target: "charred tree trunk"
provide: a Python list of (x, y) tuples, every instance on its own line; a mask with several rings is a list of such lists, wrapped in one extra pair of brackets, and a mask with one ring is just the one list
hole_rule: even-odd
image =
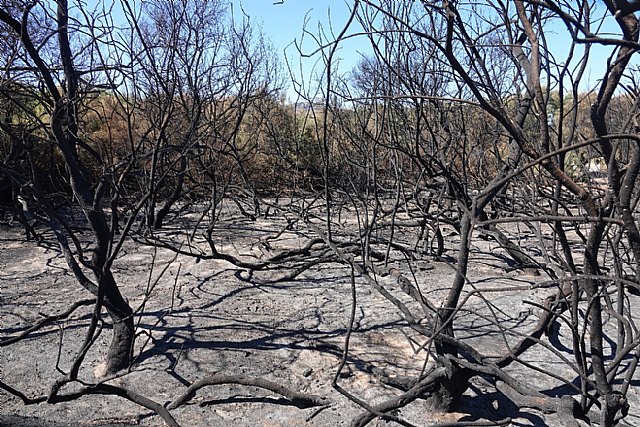
[(469, 259), (470, 244), (472, 229), (472, 213), (467, 211), (461, 219), (461, 237), (457, 262), (457, 267), (454, 282), (450, 289), (447, 298), (442, 307), (438, 308), (434, 338), (438, 363), (446, 369), (446, 375), (437, 381), (436, 388), (430, 395), (429, 400), (435, 409), (446, 411), (452, 411), (464, 392), (468, 387), (469, 378), (460, 367), (452, 363), (448, 356), (458, 356), (457, 348), (438, 339), (438, 334), (454, 338), (453, 325), (453, 320), (455, 316), (455, 311), (465, 284)]
[[(92, 231), (93, 254), (90, 262), (78, 262), (79, 255), (68, 250), (67, 237), (59, 229), (56, 233), (61, 247), (66, 247), (65, 257), (70, 268), (75, 274), (82, 286), (103, 300), (113, 322), (113, 337), (107, 360), (107, 373), (112, 373), (128, 366), (131, 361), (131, 353), (134, 337), (132, 310), (120, 292), (110, 269), (110, 252), (112, 237), (107, 218), (102, 206), (107, 183), (102, 180), (93, 178), (78, 149), (85, 150), (87, 155), (100, 160), (100, 156), (89, 146), (79, 138), (78, 109), (80, 95), (78, 91), (79, 75), (74, 64), (74, 56), (69, 39), (69, 17), (67, 0), (55, 0), (57, 5), (55, 19), (59, 56), (64, 76), (63, 85), (58, 85), (53, 75), (52, 68), (45, 63), (31, 38), (27, 25), (30, 8), (26, 8), (23, 12), (22, 21), (18, 21), (5, 10), (0, 7), (0, 21), (4, 22), (19, 38), (25, 50), (36, 67), (43, 86), (48, 95), (42, 101), (51, 109), (48, 130), (56, 149), (62, 154), (72, 191)], [(98, 286), (87, 280), (79, 266), (83, 264), (91, 269), (96, 277)]]
[(180, 168), (178, 172), (177, 180), (173, 189), (172, 193), (162, 206), (156, 213), (153, 225), (154, 229), (158, 230), (162, 228), (164, 224), (164, 220), (174, 205), (179, 199), (182, 194), (185, 180), (185, 174), (187, 167), (187, 159), (185, 155), (182, 155), (180, 162)]
[(99, 283), (105, 299), (108, 302), (107, 307), (107, 311), (112, 321), (112, 330), (113, 334), (112, 339), (107, 355), (105, 375), (108, 375), (129, 367), (132, 359), (132, 353), (134, 341), (134, 332), (133, 311), (121, 294), (111, 272), (107, 271), (104, 275)]

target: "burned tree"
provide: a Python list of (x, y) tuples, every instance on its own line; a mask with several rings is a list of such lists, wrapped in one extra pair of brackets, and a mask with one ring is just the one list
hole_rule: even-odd
[[(0, 9), (1, 30), (10, 36), (0, 91), (2, 140), (1, 185), (10, 182), (40, 222), (52, 230), (69, 269), (95, 299), (79, 300), (58, 315), (47, 316), (0, 342), (5, 347), (89, 304), (95, 306), (86, 338), (67, 372), (52, 386), (49, 402), (73, 399), (85, 394), (116, 394), (153, 410), (174, 426), (171, 411), (182, 409), (204, 387), (232, 384), (257, 387), (281, 395), (300, 408), (325, 405), (327, 399), (301, 394), (271, 379), (229, 372), (223, 352), (239, 352), (250, 365), (263, 349), (288, 352), (283, 373), (303, 350), (332, 359), (327, 389), (357, 413), (351, 425), (365, 425), (378, 417), (406, 425), (426, 420), (428, 415), (397, 411), (404, 406), (451, 411), (466, 399), (499, 394), (516, 409), (489, 422), (501, 426), (527, 407), (569, 425), (580, 419), (611, 426), (626, 416), (639, 354), (636, 301), (638, 286), (638, 84), (632, 60), (637, 48), (637, 22), (632, 4), (531, 1), (437, 2), (355, 1), (342, 28), (316, 37), (324, 70), (301, 104), (289, 105), (277, 88), (272, 55), (245, 17), (231, 23), (221, 2), (196, 1), (122, 3), (125, 25), (117, 30), (107, 10), (74, 9), (62, 0), (54, 5), (13, 3)], [(134, 313), (116, 285), (118, 258), (133, 242), (155, 252), (171, 253), (192, 270), (175, 273), (169, 309), (139, 332), (147, 337), (138, 358), (162, 357), (163, 369), (187, 387), (164, 406), (111, 381), (79, 378), (78, 371), (102, 327), (102, 308), (108, 312), (115, 333), (106, 371), (114, 376), (132, 374), (133, 319), (145, 309), (147, 293)], [(301, 279), (321, 288), (296, 321), (269, 318), (254, 322), (278, 298), (293, 299)], [(338, 74), (339, 45), (354, 37), (367, 38), (372, 48), (352, 73)], [(215, 373), (181, 378), (175, 369), (183, 352), (205, 359)], [(170, 318), (183, 280), (198, 306), (183, 305), (173, 318), (179, 327), (158, 332)], [(265, 295), (265, 307), (228, 298), (251, 290)], [(229, 323), (251, 336), (242, 343), (219, 338)], [(381, 357), (382, 337), (399, 336), (398, 354)], [(30, 404), (45, 398), (31, 398), (0, 380), (0, 387)], [(551, 34), (561, 31), (573, 42), (558, 50)], [(335, 321), (327, 334), (322, 309), (329, 306)], [(68, 198), (61, 210), (51, 201), (52, 190)], [(591, 51), (608, 45), (608, 61), (600, 61)], [(370, 340), (374, 355), (359, 353), (358, 342)], [(590, 68), (603, 77), (591, 87), (586, 76)], [(365, 391), (349, 379), (361, 375), (367, 379)], [(222, 295), (220, 276), (234, 281)], [(82, 221), (68, 217), (68, 209), (82, 213)], [(51, 164), (55, 174), (42, 174), (42, 164)], [(315, 374), (311, 368), (300, 373), (303, 382)], [(79, 392), (61, 388), (75, 379)], [(375, 311), (385, 303), (384, 325)], [(212, 322), (199, 329), (198, 314)], [(397, 375), (406, 360), (410, 375)], [(246, 308), (246, 318), (232, 319)]]
[[(79, 283), (97, 297), (96, 317), (104, 305), (112, 319), (113, 339), (107, 358), (107, 373), (113, 373), (126, 367), (130, 364), (133, 341), (133, 322), (131, 309), (121, 294), (111, 271), (113, 235), (104, 206), (108, 183), (101, 178), (93, 175), (89, 167), (92, 162), (100, 162), (98, 154), (79, 137), (79, 110), (84, 99), (81, 76), (90, 71), (79, 68), (70, 37), (70, 28), (67, 1), (58, 1), (53, 11), (35, 10), (36, 4), (30, 4), (20, 8), (0, 8), (0, 18), (4, 26), (12, 31), (21, 46), (16, 49), (13, 63), (7, 64), (10, 78), (16, 78), (40, 88), (39, 106), (45, 109), (48, 118), (40, 121), (38, 130), (41, 137), (61, 156), (67, 175), (69, 189), (92, 231), (92, 247), (89, 254), (82, 250), (64, 228), (64, 224), (45, 199), (42, 184), (13, 170), (6, 171), (29, 199), (41, 209), (53, 231), (69, 265)], [(36, 34), (39, 39), (33, 39), (34, 25), (32, 19), (35, 15), (51, 24), (51, 30), (56, 37), (54, 42), (46, 40), (49, 34)], [(62, 64), (60, 69), (48, 62), (39, 46), (44, 38), (48, 52)], [(5, 94), (10, 102), (16, 101), (10, 92)], [(87, 347), (92, 341), (92, 332), (87, 335)], [(73, 380), (77, 372), (71, 371), (68, 378)], [(93, 280), (87, 276), (87, 271), (94, 275)], [(78, 363), (83, 360), (79, 354)]]
[[(625, 289), (637, 289), (637, 178), (636, 93), (630, 89), (631, 107), (621, 121), (612, 101), (621, 94), (625, 79), (633, 80), (627, 67), (638, 46), (638, 18), (624, 12), (628, 5), (605, 1), (605, 6), (549, 2), (420, 3), (357, 1), (352, 8), (370, 41), (375, 55), (362, 64), (362, 78), (356, 77), (355, 86), (336, 84), (325, 92), (341, 94), (343, 104), (328, 104), (325, 113), (340, 122), (353, 147), (346, 155), (367, 178), (372, 189), (366, 197), (353, 182), (351, 202), (363, 212), (359, 235), (364, 254), (383, 246), (406, 252), (406, 233), (422, 235), (426, 223), (433, 228), (449, 223), (459, 234), (453, 281), (440, 303), (425, 297), (419, 283), (405, 282), (403, 289), (423, 308), (420, 316), (398, 305), (410, 326), (430, 338), (421, 348), (434, 348), (435, 368), (410, 384), (405, 398), (372, 408), (353, 425), (363, 425), (427, 392), (445, 408), (453, 408), (473, 376), (489, 376), (516, 405), (530, 405), (546, 411), (555, 406), (557, 411), (597, 420), (603, 425), (613, 425), (627, 413), (628, 382), (636, 368), (635, 310)], [(483, 297), (468, 269), (476, 255), (472, 244), (477, 238), (493, 241), (510, 257), (512, 268), (544, 274), (530, 286), (557, 289), (536, 306), (539, 320), (528, 333), (504, 326), (491, 296)], [(490, 355), (487, 350), (468, 343), (463, 325), (457, 326), (463, 313), (471, 313), (490, 322), (506, 347), (502, 355)], [(577, 401), (548, 397), (516, 380), (510, 372), (515, 364), (568, 385)], [(603, 157), (607, 166), (605, 182), (589, 183), (569, 166), (589, 150)], [(544, 346), (576, 375), (572, 377), (524, 361), (523, 355), (535, 346)], [(585, 70), (597, 61), (590, 54), (593, 46), (613, 46), (608, 60), (603, 62), (603, 82), (587, 95)], [(355, 260), (345, 255), (340, 258), (363, 276), (385, 273), (368, 257)], [(560, 25), (573, 42), (567, 52), (556, 51), (549, 28)], [(517, 243), (521, 227), (539, 237), (542, 251), (537, 254)], [(562, 353), (565, 344), (554, 345), (554, 328), (561, 328), (570, 338), (568, 355)], [(596, 34), (596, 25), (603, 22), (616, 27), (616, 37)], [(396, 202), (381, 203), (381, 193), (390, 189)], [(605, 311), (619, 322), (612, 330), (602, 316)], [(387, 243), (369, 239), (386, 230)], [(485, 302), (485, 310), (469, 303), (475, 297)], [(418, 257), (406, 254), (408, 272)], [(392, 162), (383, 164), (384, 152), (394, 157)], [(501, 292), (498, 285), (485, 292)], [(358, 151), (369, 153), (363, 157), (353, 155)], [(618, 335), (613, 345), (609, 334)], [(542, 399), (538, 406), (530, 398)]]
[[(0, 379), (0, 387), (29, 404), (45, 401), (52, 403), (72, 400), (87, 394), (114, 394), (157, 412), (170, 425), (178, 425), (165, 407), (127, 388), (104, 383), (109, 379), (130, 374), (134, 364), (135, 324), (139, 324), (147, 300), (133, 310), (117, 284), (113, 266), (132, 237), (145, 243), (156, 244), (154, 232), (196, 203), (211, 212), (237, 182), (251, 190), (245, 169), (247, 160), (253, 158), (260, 133), (246, 127), (246, 118), (254, 103), (271, 95), (274, 69), (268, 48), (254, 35), (247, 19), (236, 25), (224, 4), (206, 1), (144, 2), (143, 6), (121, 2), (125, 22), (115, 25), (109, 6), (99, 5), (93, 10), (61, 0), (54, 3), (4, 2), (0, 8), (0, 26), (8, 49), (2, 52), (3, 70), (0, 95), (8, 107), (1, 121), (3, 162), (0, 171), (1, 180), (18, 189), (41, 223), (38, 232), (51, 233), (76, 281), (94, 295), (95, 299), (77, 301), (59, 315), (48, 316), (16, 335), (0, 340), (1, 347), (8, 347), (52, 323), (60, 322), (89, 303), (94, 306), (83, 342), (66, 370), (57, 362), (53, 368), (64, 374), (51, 385), (48, 395), (31, 398)], [(85, 360), (107, 323), (113, 334), (104, 369), (95, 371), (99, 378), (84, 378)], [(62, 206), (52, 200), (54, 190), (63, 198)], [(228, 380), (241, 383), (250, 381), (242, 377)], [(108, 313), (111, 322), (105, 322), (103, 309)], [(183, 244), (171, 241), (174, 250)], [(290, 391), (285, 387), (279, 389), (285, 395)]]

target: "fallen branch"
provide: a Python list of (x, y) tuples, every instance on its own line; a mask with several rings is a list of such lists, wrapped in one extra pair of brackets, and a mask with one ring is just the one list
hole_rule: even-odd
[(126, 399), (137, 404), (153, 411), (163, 419), (169, 427), (181, 427), (165, 407), (158, 403), (138, 393), (124, 387), (107, 384), (98, 384), (85, 387), (79, 391), (64, 395), (57, 395), (48, 401), (51, 403), (56, 403), (70, 401), (74, 400), (84, 395), (96, 394), (103, 395), (115, 395)]
[(0, 347), (10, 345), (23, 339), (33, 332), (36, 331), (49, 324), (66, 318), (72, 314), (76, 309), (82, 306), (86, 306), (95, 304), (96, 299), (94, 298), (77, 301), (68, 309), (64, 312), (59, 314), (45, 317), (16, 336), (0, 341)]
[(431, 391), (435, 386), (437, 382), (447, 377), (447, 370), (444, 366), (436, 369), (425, 378), (420, 381), (404, 393), (372, 407), (375, 413), (368, 411), (364, 412), (353, 419), (350, 425), (352, 427), (363, 427), (377, 417), (376, 413), (389, 413), (405, 406), (412, 402), (418, 398), (423, 397), (425, 393)]
[(327, 399), (316, 395), (308, 395), (297, 392), (277, 383), (265, 379), (241, 375), (230, 375), (214, 374), (214, 375), (204, 378), (193, 383), (183, 394), (168, 405), (166, 409), (174, 409), (180, 406), (193, 397), (198, 390), (206, 386), (228, 384), (237, 384), (262, 388), (278, 394), (288, 399), (298, 406), (305, 407), (323, 406), (328, 404)]
[(508, 417), (501, 420), (491, 421), (480, 421), (482, 420), (474, 421), (463, 421), (449, 422), (432, 424), (428, 427), (492, 427), (503, 426), (511, 424), (512, 420), (510, 417)]
[[(546, 414), (551, 413), (558, 413), (562, 415), (571, 414), (573, 416), (577, 403), (574, 399), (569, 396), (564, 396), (561, 398), (555, 398), (547, 396), (531, 395), (522, 394), (507, 383), (500, 381), (496, 381), (496, 389), (500, 392), (520, 408), (531, 408), (536, 409)], [(577, 423), (574, 418), (574, 425), (577, 425)]]
[(0, 380), (0, 389), (4, 390), (9, 393), (21, 399), (24, 404), (27, 405), (39, 403), (43, 402), (47, 400), (47, 396), (42, 396), (34, 398), (30, 398), (20, 391), (6, 384)]

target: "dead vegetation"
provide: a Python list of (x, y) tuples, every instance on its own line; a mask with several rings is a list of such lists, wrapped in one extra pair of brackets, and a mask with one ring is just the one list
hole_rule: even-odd
[[(355, 1), (343, 28), (331, 41), (316, 37), (325, 72), (311, 89), (296, 85), (301, 102), (290, 106), (279, 94), (274, 55), (247, 20), (232, 21), (223, 2), (196, 1), (121, 3), (122, 25), (115, 25), (110, 10), (57, 0), (49, 3), (4, 2), (0, 6), (3, 75), (0, 79), (0, 200), (5, 208), (1, 238), (0, 394), (4, 424), (29, 423), (211, 425), (362, 425), (391, 422), (402, 425), (634, 425), (640, 343), (636, 305), (640, 287), (638, 87), (632, 60), (639, 46), (636, 12), (617, 2), (589, 3), (520, 1), (479, 3)], [(371, 40), (372, 52), (349, 77), (335, 73), (336, 51), (353, 34)], [(598, 85), (582, 93), (592, 45), (613, 46)], [(553, 26), (574, 42), (569, 52), (557, 52), (549, 39)], [(617, 29), (605, 33), (603, 22)]]

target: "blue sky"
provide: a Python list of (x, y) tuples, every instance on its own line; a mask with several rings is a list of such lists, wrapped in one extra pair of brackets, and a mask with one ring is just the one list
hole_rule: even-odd
[[(312, 75), (322, 73), (324, 69), (321, 54), (317, 52), (309, 58), (301, 58), (294, 41), (298, 44), (304, 54), (311, 54), (318, 49), (318, 42), (313, 38), (322, 31), (332, 40), (331, 33), (338, 34), (348, 19), (352, 0), (286, 0), (280, 4), (277, 0), (229, 0), (235, 20), (240, 20), (247, 16), (251, 23), (261, 28), (266, 40), (273, 46), (279, 57), (283, 58), (283, 77), (289, 81), (289, 70), (299, 81), (304, 75), (304, 84), (308, 86)], [(369, 43), (364, 37), (358, 37), (341, 42), (334, 63), (334, 72), (347, 73), (357, 65), (363, 54), (372, 51)], [(115, 24), (124, 21), (120, 0), (78, 0), (89, 10), (106, 8), (111, 11)], [(135, 0), (131, 3), (135, 11), (139, 8), (141, 0)], [(288, 93), (289, 99), (295, 99), (295, 93), (290, 89)], [(353, 22), (354, 31), (361, 29), (356, 22)], [(78, 3), (70, 2), (74, 7)], [(285, 58), (289, 65), (285, 65)]]
[[(266, 38), (270, 40), (273, 46), (279, 54), (286, 58), (293, 73), (299, 78), (301, 74), (307, 77), (323, 70), (321, 56), (318, 52), (310, 58), (301, 58), (294, 43), (295, 40), (303, 53), (309, 55), (318, 49), (318, 41), (313, 38), (323, 31), (329, 39), (333, 38), (330, 34), (338, 35), (349, 18), (352, 1), (348, 0), (286, 0), (281, 4), (274, 4), (275, 0), (232, 0), (233, 12), (236, 19), (244, 12), (253, 23), (261, 27)], [(342, 41), (336, 54), (338, 73), (347, 73), (356, 66), (363, 55), (372, 51), (368, 41), (363, 36)], [(351, 29), (351, 33), (362, 30), (355, 21)]]
[[(243, 13), (247, 15), (253, 24), (260, 27), (266, 37), (280, 56), (287, 59), (290, 67), (284, 67), (284, 77), (288, 79), (288, 69), (292, 72), (299, 81), (303, 75), (307, 86), (312, 75), (322, 73), (324, 69), (321, 53), (317, 53), (311, 58), (301, 59), (293, 41), (297, 41), (303, 54), (312, 54), (318, 47), (318, 41), (313, 38), (323, 30), (329, 40), (335, 38), (331, 34), (338, 34), (348, 19), (353, 0), (286, 0), (280, 5), (277, 0), (230, 0), (235, 19), (242, 19)], [(371, 52), (371, 47), (366, 37), (361, 36), (342, 41), (336, 57), (338, 61), (337, 71), (341, 74), (347, 73), (357, 65), (362, 56)], [(594, 46), (590, 60), (589, 70), (582, 86), (583, 91), (592, 86), (603, 76), (610, 47), (598, 47)], [(557, 59), (562, 61), (571, 41), (562, 25), (547, 32), (550, 44), (554, 45), (554, 49), (558, 55)], [(90, 9), (98, 5), (107, 5), (115, 3), (114, 13), (118, 13), (120, 0), (82, 0)], [(362, 29), (354, 21), (350, 33), (357, 32)], [(603, 28), (614, 30), (611, 17)], [(288, 98), (294, 98), (294, 93), (290, 89)]]
[[(321, 27), (328, 33), (338, 34), (348, 18), (352, 0), (284, 0), (284, 4), (274, 4), (275, 0), (232, 0), (235, 14), (240, 14), (242, 9), (250, 18), (253, 23), (261, 26), (265, 35), (280, 54), (285, 53), (297, 76), (301, 73), (306, 76), (310, 75), (316, 62), (320, 57), (318, 53), (312, 59), (302, 59), (302, 71), (300, 71), (299, 55), (293, 43), (295, 39), (302, 48), (302, 52), (308, 54), (317, 49), (318, 43), (308, 34), (304, 34), (305, 22), (307, 31), (317, 35)], [(342, 41), (338, 53), (339, 73), (348, 72), (356, 66), (362, 55), (372, 51), (368, 41), (364, 36)], [(611, 48), (595, 45), (592, 49), (589, 67), (582, 85), (584, 91), (594, 86), (603, 75)], [(558, 60), (562, 61), (568, 51), (571, 40), (562, 24), (556, 22), (557, 28), (551, 28), (547, 35)], [(608, 18), (603, 29), (611, 29), (615, 31), (616, 26), (612, 18)], [(351, 33), (361, 30), (357, 23), (354, 23)], [(322, 68), (315, 68), (316, 72)], [(583, 51), (579, 47), (578, 52)]]
[[(232, 6), (236, 15), (244, 11), (254, 23), (262, 26), (264, 32), (271, 40), (274, 46), (281, 52), (296, 39), (301, 42), (306, 24), (307, 31), (316, 34), (321, 26), (327, 31), (333, 29), (334, 33), (338, 33), (349, 16), (351, 2), (343, 0), (286, 0), (281, 4), (274, 4), (274, 0), (232, 0)], [(315, 48), (313, 41), (307, 35), (303, 37), (310, 50)], [(366, 47), (366, 42), (360, 42), (361, 47)]]

